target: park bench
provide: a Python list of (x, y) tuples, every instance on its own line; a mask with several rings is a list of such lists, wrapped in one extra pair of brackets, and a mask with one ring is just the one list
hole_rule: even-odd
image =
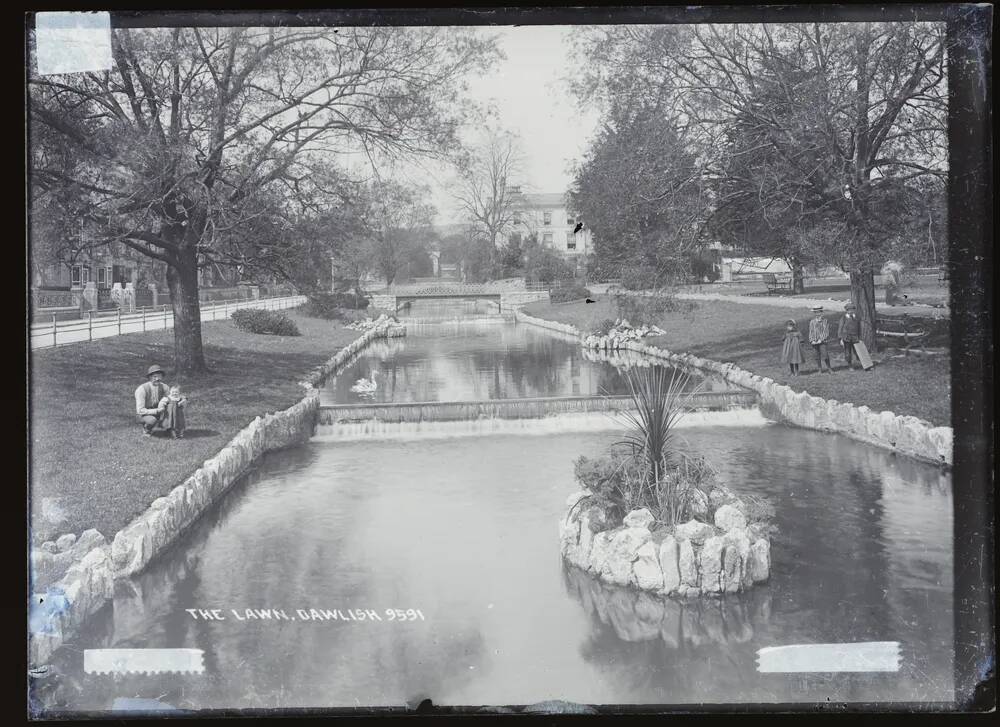
[(902, 339), (904, 346), (904, 352), (908, 355), (911, 342), (915, 342), (920, 346), (920, 350), (925, 353), (923, 341), (929, 332), (922, 329), (905, 314), (901, 316), (883, 317), (876, 317), (876, 335), (882, 337), (897, 341)]
[(793, 292), (792, 279), (785, 279), (779, 280), (775, 274), (771, 273), (764, 273), (763, 278), (767, 291), (768, 295), (785, 292), (789, 293)]

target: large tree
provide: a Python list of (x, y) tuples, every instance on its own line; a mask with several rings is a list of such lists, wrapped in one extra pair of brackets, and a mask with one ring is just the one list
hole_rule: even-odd
[(586, 222), (594, 237), (595, 252), (601, 267), (607, 269), (634, 267), (657, 271), (661, 278), (683, 274), (689, 254), (700, 241), (709, 200), (700, 166), (679, 133), (677, 121), (657, 98), (640, 98), (623, 95), (611, 104), (603, 124), (581, 164), (577, 167), (571, 193), (573, 206)]
[(278, 187), (294, 190), (308, 178), (308, 159), (357, 151), (371, 156), (410, 154), (440, 155), (452, 150), (467, 107), (462, 79), (467, 73), (482, 70), (496, 55), (491, 38), (450, 28), (343, 27), (339, 28), (220, 28), (116, 29), (112, 31), (113, 68), (106, 72), (29, 77), (31, 178), (38, 194), (51, 196), (46, 209), (60, 211), (64, 222), (84, 220), (99, 231), (92, 245), (115, 241), (166, 264), (174, 315), (176, 369), (193, 372), (207, 367), (202, 352), (197, 267), (266, 251), (267, 240), (255, 239), (251, 247), (240, 245), (247, 221), (274, 214)]
[(433, 220), (435, 213), (433, 206), (426, 201), (430, 191), (426, 187), (416, 188), (391, 180), (381, 180), (373, 183), (370, 188), (371, 199), (368, 220), (370, 240), (369, 248), (374, 267), (384, 279), (387, 285), (391, 285), (400, 269), (416, 250), (426, 251), (433, 234)]
[(600, 73), (590, 69), (581, 74), (577, 89), (601, 101), (624, 89), (666, 95), (690, 146), (718, 195), (715, 205), (724, 229), (744, 224), (750, 246), (779, 251), (794, 260), (811, 257), (840, 265), (851, 274), (852, 298), (858, 307), (864, 342), (874, 348), (874, 276), (886, 258), (909, 244), (903, 235), (921, 198), (946, 175), (944, 26), (924, 23), (809, 24), (692, 26), (665, 28), (628, 27), (596, 30), (579, 40), (584, 59), (608, 59)]
[(518, 140), (513, 134), (489, 130), (482, 141), (471, 149), (460, 162), (460, 171), (455, 197), (461, 209), (472, 226), (489, 244), (491, 262), (497, 261), (498, 247), (506, 242), (504, 238), (515, 222), (521, 198), (521, 178), (523, 174), (523, 157)]

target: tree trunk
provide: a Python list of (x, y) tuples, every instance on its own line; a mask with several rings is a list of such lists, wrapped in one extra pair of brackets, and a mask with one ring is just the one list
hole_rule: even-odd
[(870, 267), (866, 269), (854, 270), (850, 271), (851, 295), (852, 301), (856, 307), (860, 328), (860, 337), (870, 352), (876, 353), (876, 319), (874, 273)]
[(175, 367), (177, 373), (189, 374), (207, 371), (202, 344), (197, 259), (194, 251), (182, 250), (177, 266), (167, 266), (167, 280), (170, 291), (174, 316)]
[(793, 294), (802, 294), (805, 292), (804, 285), (804, 272), (802, 264), (794, 257), (787, 260), (792, 274), (792, 282)]

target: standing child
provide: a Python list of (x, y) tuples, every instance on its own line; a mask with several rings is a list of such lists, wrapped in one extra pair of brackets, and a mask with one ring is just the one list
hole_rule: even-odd
[(184, 409), (188, 400), (181, 394), (180, 386), (175, 386), (170, 387), (168, 395), (162, 398), (158, 407), (158, 411), (162, 412), (161, 426), (171, 431), (173, 438), (184, 438), (185, 422)]
[(809, 328), (809, 341), (814, 350), (819, 371), (823, 372), (823, 363), (825, 362), (827, 371), (832, 374), (833, 373), (826, 341), (829, 337), (829, 328), (828, 321), (823, 317), (823, 306), (815, 306), (810, 309), (814, 314), (814, 318), (810, 321)]
[(794, 376), (799, 376), (799, 367), (802, 362), (803, 358), (801, 350), (801, 334), (794, 319), (789, 319), (786, 323), (786, 327), (781, 357), (781, 362), (789, 365), (790, 373)]
[[(847, 303), (845, 307), (845, 315), (840, 321), (838, 328), (838, 338), (843, 348), (845, 359), (848, 369), (853, 370), (853, 360), (854, 346), (860, 339), (860, 323), (856, 316), (856, 306), (852, 303)], [(859, 367), (862, 365), (859, 360)]]

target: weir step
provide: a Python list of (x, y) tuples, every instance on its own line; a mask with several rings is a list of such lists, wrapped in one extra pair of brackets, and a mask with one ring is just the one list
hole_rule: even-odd
[[(371, 420), (386, 422), (455, 421), (482, 419), (513, 419), (540, 418), (556, 414), (592, 412), (612, 412), (635, 409), (630, 396), (564, 396), (511, 399), (435, 402), (414, 402), (322, 405), (319, 409), (318, 423), (326, 425)], [(690, 411), (723, 411), (756, 407), (757, 393), (744, 390), (728, 390), (713, 392), (704, 392), (693, 396), (685, 408)]]

